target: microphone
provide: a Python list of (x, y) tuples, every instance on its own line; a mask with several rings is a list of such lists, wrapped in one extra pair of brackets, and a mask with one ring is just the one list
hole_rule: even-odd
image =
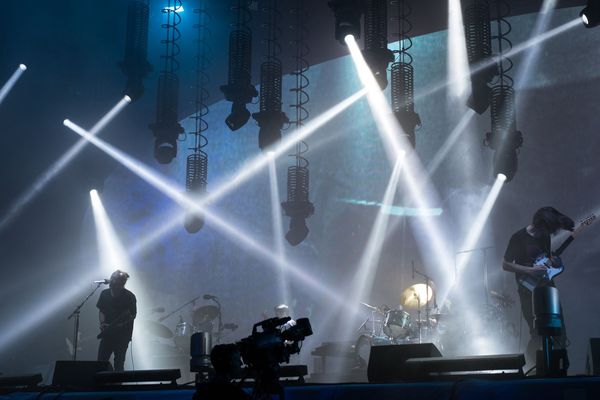
[(206, 300), (217, 299), (217, 296), (212, 295), (208, 294), (205, 294), (202, 298)]
[(233, 323), (227, 323), (223, 325), (223, 329), (229, 329), (233, 331), (237, 329), (238, 327), (238, 325)]
[(153, 313), (161, 313), (165, 312), (165, 308), (163, 307), (156, 307), (154, 308), (150, 308), (148, 311), (148, 312)]
[(111, 282), (107, 279), (102, 279), (104, 280), (96, 280), (92, 282), (95, 284), (108, 284)]

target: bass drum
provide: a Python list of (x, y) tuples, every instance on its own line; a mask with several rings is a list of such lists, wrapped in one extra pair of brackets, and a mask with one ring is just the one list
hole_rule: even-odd
[(381, 336), (361, 335), (358, 339), (355, 346), (356, 362), (356, 366), (361, 369), (366, 369), (368, 365), (370, 354), (371, 348), (372, 346), (389, 345), (394, 343), (389, 338)]
[(405, 337), (409, 335), (409, 331), (411, 324), (411, 318), (409, 313), (402, 310), (391, 310), (386, 313), (386, 316), (384, 322), (383, 332), (389, 337), (393, 339), (397, 339)]

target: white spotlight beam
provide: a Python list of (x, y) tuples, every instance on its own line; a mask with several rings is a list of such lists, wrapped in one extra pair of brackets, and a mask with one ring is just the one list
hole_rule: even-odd
[[(582, 23), (579, 17), (576, 19), (568, 22), (531, 39), (514, 46), (511, 50), (503, 54), (504, 57), (512, 57), (522, 52), (538, 45), (554, 37), (566, 32)], [(451, 83), (448, 80), (447, 81), (435, 84), (419, 93), (415, 97), (415, 101), (419, 99), (432, 94), (446, 87)], [(484, 62), (478, 64), (471, 69), (470, 73), (476, 73), (498, 62), (498, 58), (492, 58)]]
[[(0, 221), (0, 232), (8, 226), (23, 210), (26, 206), (34, 200), (37, 196), (82, 150), (88, 142), (82, 138), (73, 145), (42, 174), (34, 182), (10, 207), (8, 211)], [(131, 100), (128, 96), (124, 96), (120, 101), (93, 126), (89, 132), (91, 135), (95, 135), (103, 129)]]
[(465, 132), (468, 125), (471, 121), (476, 112), (469, 108), (463, 115), (458, 123), (449, 135), (445, 141), (433, 157), (427, 166), (428, 175), (432, 176), (441, 165), (464, 132)]
[(461, 0), (448, 0), (448, 35), (447, 58), (448, 77), (450, 84), (450, 89), (449, 94), (451, 98), (462, 101), (470, 96), (470, 80), (468, 59), (463, 20)]
[[(353, 36), (348, 34), (345, 39), (361, 81), (367, 90), (367, 98), (378, 129), (391, 160), (398, 160), (404, 157), (405, 152), (410, 146), (404, 138), (404, 133), (400, 125), (393, 115), (391, 109), (377, 83), (362, 54)], [(419, 209), (429, 209), (423, 190), (424, 184), (429, 179), (424, 173), (421, 165), (413, 151), (404, 160), (404, 178), (410, 196)], [(446, 247), (444, 239), (433, 218), (423, 217), (420, 221), (430, 241), (437, 260), (442, 263), (441, 270), (449, 283), (452, 269), (450, 253)]]
[[(364, 96), (368, 90), (362, 89), (356, 93), (321, 114), (310, 120), (307, 124), (302, 126), (301, 129), (296, 129), (285, 136), (273, 149), (271, 155), (274, 159), (285, 153), (300, 141), (305, 140), (316, 131)], [(223, 179), (221, 183), (217, 185), (205, 196), (197, 200), (198, 205), (201, 206), (214, 202), (226, 195), (240, 186), (266, 167), (268, 163), (268, 158), (265, 154), (261, 153), (247, 162), (233, 174)], [(180, 225), (181, 217), (175, 216), (170, 218), (168, 223), (161, 225), (159, 229), (140, 239), (133, 247), (133, 252), (140, 252), (175, 228)]]
[[(506, 180), (506, 176), (499, 173), (496, 179), (474, 221), (471, 225), (471, 228), (463, 242), (461, 248), (461, 253), (458, 258), (456, 268), (456, 275), (453, 286), (458, 284), (463, 270), (469, 262), (472, 252), (470, 252), (477, 244), (490, 214), (504, 184)], [(441, 300), (440, 304), (443, 304), (449, 293), (445, 293), (440, 295)]]
[(15, 71), (4, 85), (0, 90), (0, 105), (11, 90), (15, 85), (21, 76), (27, 68), (24, 64), (20, 64)]
[[(100, 139), (91, 135), (81, 127), (66, 119), (63, 124), (80, 135), (106, 153), (133, 173), (180, 205), (186, 210), (203, 213), (207, 222), (237, 245), (246, 249), (255, 256), (268, 262), (269, 267), (277, 266), (280, 261), (271, 250), (261, 245), (250, 236), (222, 218), (214, 212), (208, 210), (204, 207), (199, 206), (198, 202), (187, 196), (182, 189), (144, 164)], [(338, 304), (345, 304), (342, 298), (336, 295), (333, 290), (298, 267), (286, 260), (286, 270), (302, 283)]]
[[(531, 50), (524, 54), (524, 56), (515, 78), (515, 87), (517, 91), (522, 88), (528, 81), (534, 69), (540, 53), (542, 46), (534, 46)], [(540, 36), (547, 29), (556, 6), (557, 0), (544, 0), (541, 8), (538, 14), (534, 28), (531, 35), (532, 39)]]
[(270, 191), (272, 218), (274, 240), (277, 257), (281, 260), (279, 265), (280, 269), (279, 273), (280, 285), (280, 292), (281, 300), (286, 304), (290, 304), (289, 292), (288, 288), (287, 275), (285, 268), (285, 258), (284, 236), (282, 222), (282, 210), (280, 202), (279, 189), (275, 164), (275, 160), (272, 154), (269, 154), (269, 169)]
[(390, 214), (386, 213), (384, 207), (390, 206), (393, 202), (396, 191), (401, 170), (402, 170), (403, 160), (401, 159), (396, 161), (382, 200), (382, 207), (380, 208), (370, 233), (365, 250), (360, 261), (358, 271), (354, 276), (352, 293), (356, 304), (364, 299), (364, 298), (371, 290), (376, 269), (379, 262), (383, 245), (385, 240)]
[(92, 189), (90, 193), (92, 208), (96, 229), (97, 238), (101, 270), (108, 274), (118, 268), (127, 268), (129, 264), (127, 254), (122, 245), (107, 214), (97, 191)]
[(82, 293), (84, 289), (89, 287), (90, 281), (98, 276), (90, 273), (76, 280), (62, 283), (60, 289), (48, 294), (47, 299), (41, 304), (37, 304), (29, 313), (24, 313), (12, 323), (6, 323), (0, 334), (0, 350), (4, 349), (31, 331), (35, 327), (54, 316), (55, 313), (72, 302), (74, 298)]

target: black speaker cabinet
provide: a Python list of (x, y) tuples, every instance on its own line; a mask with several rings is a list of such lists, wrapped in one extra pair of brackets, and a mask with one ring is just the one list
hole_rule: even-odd
[(75, 387), (95, 387), (95, 376), (97, 372), (112, 371), (113, 369), (109, 361), (56, 361), (53, 377), (52, 385), (56, 386)]
[(586, 373), (589, 375), (600, 375), (600, 338), (590, 338), (587, 356), (586, 365)]
[(374, 383), (383, 383), (400, 381), (408, 378), (404, 365), (405, 361), (410, 358), (442, 357), (442, 355), (434, 344), (430, 343), (424, 343), (420, 344), (405, 344), (393, 345), (373, 346), (371, 349), (368, 366), (368, 381)]

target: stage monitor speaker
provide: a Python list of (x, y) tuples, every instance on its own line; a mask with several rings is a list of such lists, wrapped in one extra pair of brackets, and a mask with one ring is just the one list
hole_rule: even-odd
[(120, 371), (99, 372), (95, 375), (94, 379), (97, 384), (113, 384), (130, 383), (153, 382), (169, 382), (173, 385), (176, 385), (176, 380), (181, 378), (181, 374), (180, 369), (157, 369), (153, 370)]
[(53, 377), (52, 386), (77, 387), (93, 387), (96, 385), (95, 380), (96, 373), (106, 371), (112, 371), (113, 369), (109, 361), (56, 361)]
[(391, 345), (373, 346), (370, 353), (367, 373), (369, 382), (374, 383), (381, 383), (402, 381), (408, 378), (404, 365), (406, 360), (410, 358), (441, 357), (442, 355), (434, 344), (430, 343), (424, 343), (420, 344), (407, 344)]
[(33, 388), (43, 381), (42, 374), (29, 374), (31, 375), (11, 376), (0, 376), (0, 388), (22, 388), (20, 387), (29, 388)]
[(404, 363), (405, 373), (413, 379), (425, 379), (431, 377), (437, 377), (441, 374), (457, 375), (460, 374), (464, 375), (470, 373), (479, 375), (485, 373), (488, 375), (493, 372), (507, 376), (523, 376), (523, 370), (522, 369), (525, 364), (525, 359), (523, 354), (506, 354), (502, 355), (490, 355), (476, 356), (454, 357), (446, 357), (411, 358)]
[(600, 375), (600, 338), (590, 338), (587, 356), (586, 363), (586, 373), (589, 375)]

